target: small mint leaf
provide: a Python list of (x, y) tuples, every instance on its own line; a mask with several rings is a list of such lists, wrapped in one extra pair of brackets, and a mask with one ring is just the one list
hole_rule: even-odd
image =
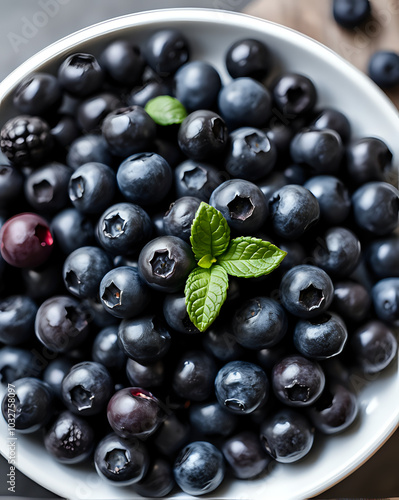
[(186, 308), (190, 319), (195, 326), (202, 332), (208, 328), (218, 316), (221, 308), (226, 298), (228, 286), (228, 276), (225, 270), (219, 265), (214, 265), (208, 269), (197, 267), (191, 272), (187, 280), (185, 288), (185, 294)]
[(198, 266), (202, 267), (207, 269), (211, 267), (213, 263), (214, 263), (218, 260), (216, 258), (209, 254), (208, 254), (204, 256), (198, 261)]
[(208, 255), (215, 257), (222, 254), (228, 246), (230, 239), (230, 229), (225, 219), (221, 213), (213, 207), (203, 202), (201, 202), (192, 225), (190, 240), (195, 257), (199, 260)]
[(170, 96), (165, 95), (163, 96), (159, 96), (152, 99), (147, 102), (144, 108), (156, 124), (164, 126), (175, 124), (180, 124), (187, 116), (187, 112), (184, 106), (176, 99)]
[(218, 264), (224, 268), (229, 275), (246, 278), (253, 277), (257, 277), (268, 274), (278, 267), (286, 255), (285, 252), (269, 242), (257, 238), (249, 237), (239, 237), (232, 240), (226, 252), (218, 258)]

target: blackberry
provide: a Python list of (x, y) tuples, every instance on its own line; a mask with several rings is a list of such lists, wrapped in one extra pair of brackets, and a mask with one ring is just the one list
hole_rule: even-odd
[(5, 124), (1, 130), (1, 150), (14, 165), (23, 166), (32, 166), (40, 164), (48, 154), (52, 147), (53, 141), (48, 124), (45, 121), (38, 117), (26, 115), (20, 115), (11, 119)]

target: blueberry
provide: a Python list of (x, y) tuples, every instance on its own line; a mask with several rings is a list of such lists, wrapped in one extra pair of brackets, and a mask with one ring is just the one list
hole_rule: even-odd
[(58, 213), (52, 220), (51, 225), (51, 231), (54, 236), (56, 243), (63, 253), (68, 254), (83, 246), (89, 246), (93, 243), (94, 237), (94, 229), (92, 223), (87, 217), (77, 210), (73, 208), (66, 208)]
[(185, 159), (185, 158), (177, 143), (174, 139), (167, 139), (167, 131), (165, 134), (166, 138), (157, 138), (153, 143), (153, 152), (163, 157), (169, 164), (173, 169), (181, 162)]
[(355, 221), (359, 228), (363, 229), (375, 235), (382, 236), (390, 233), (398, 227), (399, 217), (399, 192), (393, 185), (383, 182), (370, 182), (365, 184), (356, 190), (352, 197), (352, 202)]
[(272, 385), (274, 393), (278, 399), (288, 406), (299, 407), (309, 406), (316, 401), (324, 389), (325, 381), (325, 376), (323, 371), (318, 363), (307, 359), (302, 356), (296, 355), (291, 355), (285, 357), (274, 366), (272, 372)]
[(211, 194), (215, 188), (223, 182), (223, 174), (211, 165), (200, 162), (196, 162), (192, 160), (186, 160), (178, 165), (174, 170), (175, 187), (176, 193), (179, 198), (186, 196), (192, 196), (200, 199), (201, 201), (208, 202)]
[(205, 403), (198, 403), (190, 406), (189, 416), (191, 424), (201, 433), (207, 435), (220, 435), (226, 437), (232, 434), (237, 427), (238, 423), (238, 417), (232, 413), (226, 410), (217, 402), (210, 402)]
[(166, 95), (170, 95), (172, 92), (169, 86), (166, 81), (156, 81), (150, 80), (142, 85), (134, 87), (127, 97), (126, 96), (127, 103), (130, 107), (135, 105), (143, 107), (147, 104), (147, 102), (156, 97)]
[(65, 207), (68, 201), (67, 188), (70, 177), (73, 172), (72, 168), (57, 162), (52, 162), (33, 171), (25, 180), (25, 197), (30, 204), (35, 210), (53, 212), (57, 211)]
[(107, 370), (102, 364), (91, 361), (75, 364), (65, 376), (62, 382), (62, 394), (64, 403), (69, 410), (76, 414), (86, 416), (99, 414), (104, 408), (112, 394), (113, 387), (111, 378)]
[(115, 40), (107, 45), (100, 55), (99, 60), (106, 73), (115, 81), (126, 86), (130, 86), (139, 82), (144, 70), (145, 65), (145, 61), (138, 47), (128, 40)]
[(373, 181), (383, 181), (386, 175), (390, 170), (392, 166), (392, 153), (386, 144), (380, 139), (373, 137), (367, 137), (356, 140), (347, 146), (346, 157), (347, 170), (353, 183), (358, 186)]
[(373, 374), (378, 373), (385, 369), (391, 362), (394, 358), (398, 349), (398, 344), (393, 331), (386, 325), (380, 321), (376, 320), (372, 320), (363, 325), (354, 332), (351, 337), (351, 344), (355, 358), (357, 363), (365, 373)]
[(72, 361), (66, 357), (57, 357), (48, 364), (43, 373), (43, 381), (47, 383), (51, 388), (53, 392), (58, 398), (62, 399), (62, 380), (72, 367), (73, 365)]
[(259, 437), (253, 431), (243, 431), (230, 438), (223, 444), (222, 449), (223, 455), (233, 471), (234, 476), (240, 479), (248, 479), (253, 478), (263, 472), (271, 461), (271, 457), (267, 454), (261, 444)]
[(44, 436), (44, 444), (46, 449), (55, 460), (64, 464), (75, 464), (80, 463), (88, 459), (92, 453), (94, 441), (94, 431), (88, 422), (82, 418), (68, 411), (63, 411), (54, 420)]
[(266, 451), (279, 463), (292, 463), (299, 460), (309, 453), (312, 447), (314, 438), (314, 431), (306, 417), (296, 411), (288, 408), (284, 408), (266, 419), (261, 425), (260, 434), (261, 442)]
[(329, 435), (341, 432), (350, 426), (354, 421), (358, 413), (358, 407), (356, 395), (343, 385), (339, 383), (332, 383), (324, 390), (321, 396), (315, 404), (308, 409), (308, 414), (314, 426), (321, 432)]
[(302, 186), (292, 184), (284, 186), (280, 189), (274, 192), (268, 203), (269, 207), (271, 223), (274, 230), (279, 236), (288, 239), (295, 239), (299, 237), (319, 220), (320, 210), (318, 202), (316, 198), (309, 190)]
[(356, 322), (363, 320), (370, 313), (371, 298), (369, 293), (364, 286), (353, 281), (343, 281), (334, 283), (334, 299), (332, 305), (333, 310), (337, 311), (346, 320)]
[(334, 290), (332, 282), (327, 273), (318, 267), (306, 265), (301, 265), (293, 268), (286, 273), (281, 281), (280, 290), (280, 294), (283, 306), (292, 314), (299, 317), (308, 318), (315, 317), (328, 309), (332, 302)]
[(202, 351), (191, 351), (184, 354), (177, 364), (173, 377), (173, 389), (180, 397), (196, 401), (203, 401), (209, 397), (212, 391), (216, 372), (216, 365), (212, 358)]
[(60, 66), (58, 70), (58, 80), (63, 88), (72, 94), (81, 97), (87, 96), (98, 90), (102, 84), (104, 76), (104, 72), (93, 55), (84, 53), (75, 53), (66, 58), (64, 62)]
[(172, 468), (170, 464), (165, 460), (163, 458), (157, 457), (152, 463), (144, 479), (134, 484), (133, 488), (136, 493), (144, 497), (153, 498), (157, 498), (164, 497), (172, 491), (175, 485)]
[(219, 360), (226, 362), (240, 359), (243, 355), (243, 349), (237, 342), (236, 338), (233, 334), (231, 325), (224, 321), (219, 321), (212, 324), (203, 335), (203, 345), (206, 351)]
[(351, 231), (343, 227), (334, 227), (327, 230), (323, 237), (318, 239), (318, 242), (315, 246), (312, 254), (314, 259), (315, 265), (323, 269), (331, 275), (346, 276), (350, 275), (356, 267), (359, 261), (361, 254), (361, 245), (356, 235)]
[(226, 146), (228, 137), (227, 128), (224, 120), (215, 112), (208, 110), (197, 110), (188, 115), (180, 125), (178, 133), (178, 143), (181, 150), (186, 156), (195, 161), (205, 161), (210, 160), (224, 151)]
[(149, 467), (150, 461), (149, 454), (145, 446), (139, 439), (133, 438), (127, 440), (120, 437), (113, 432), (104, 437), (98, 444), (95, 450), (94, 457), (94, 463), (96, 470), (101, 477), (107, 480), (115, 486), (129, 486), (143, 479)]
[(165, 417), (164, 412), (160, 405), (160, 403), (150, 392), (138, 387), (130, 387), (119, 390), (113, 395), (108, 404), (107, 411), (107, 417), (110, 425), (114, 432), (119, 436), (126, 439), (136, 438), (145, 439), (155, 432), (161, 424)]
[(16, 295), (0, 299), (0, 341), (8, 345), (18, 345), (32, 338), (34, 334), (34, 325), (37, 307), (31, 298), (25, 295)]
[(255, 39), (241, 39), (230, 46), (226, 54), (226, 66), (229, 73), (233, 78), (246, 77), (250, 77), (259, 80), (261, 80), (269, 74), (273, 64), (272, 56), (266, 45), (260, 41)]
[(321, 175), (312, 177), (304, 183), (304, 187), (310, 191), (316, 198), (319, 204), (320, 212), (320, 219), (332, 225), (338, 225), (347, 219), (350, 212), (351, 204), (351, 199), (348, 190), (343, 182), (339, 179), (337, 177), (325, 175)]
[(89, 162), (77, 168), (70, 178), (68, 187), (69, 197), (76, 209), (83, 213), (90, 214), (94, 214), (101, 213), (105, 208), (109, 206), (113, 199), (116, 188), (116, 182), (115, 175), (112, 169), (106, 165), (96, 162)]
[(7, 393), (3, 396), (2, 405), (2, 414), (5, 420), (10, 422), (11, 414), (15, 421), (15, 430), (22, 433), (31, 433), (36, 431), (43, 427), (51, 417), (53, 412), (53, 394), (51, 388), (44, 382), (35, 378), (27, 377), (16, 380), (13, 384), (13, 394)]
[(129, 157), (122, 162), (118, 169), (117, 176), (118, 186), (121, 192), (128, 201), (142, 206), (155, 204), (163, 200), (167, 195), (172, 185), (173, 175), (172, 170), (167, 161), (160, 155), (153, 153), (139, 153)]
[(290, 151), (292, 158), (296, 163), (303, 164), (309, 168), (312, 173), (317, 174), (334, 174), (339, 170), (344, 153), (344, 149), (341, 138), (336, 131), (329, 129), (324, 129), (320, 130), (314, 129), (303, 129), (294, 136), (290, 146)]
[(151, 364), (157, 361), (166, 355), (171, 345), (171, 336), (164, 323), (161, 319), (156, 316), (149, 315), (133, 319), (124, 319), (120, 324), (118, 332), (119, 342), (123, 350), (128, 357), (144, 365)]
[(103, 163), (107, 165), (111, 164), (111, 154), (109, 150), (108, 145), (104, 138), (100, 135), (92, 134), (88, 134), (79, 137), (71, 143), (66, 159), (67, 164), (75, 170), (80, 166), (90, 162), (96, 162)]
[(146, 42), (143, 48), (144, 55), (147, 62), (152, 69), (161, 76), (165, 77), (175, 73), (177, 69), (188, 61), (190, 52), (189, 46), (187, 40), (184, 35), (177, 30), (173, 29), (163, 29), (155, 32)]
[(274, 193), (275, 192), (284, 186), (288, 184), (286, 178), (282, 172), (278, 171), (274, 171), (263, 179), (259, 180), (256, 184), (261, 190), (264, 195), (265, 199), (267, 203)]
[(92, 349), (92, 357), (93, 361), (100, 363), (108, 369), (111, 370), (119, 370), (123, 368), (126, 362), (126, 357), (119, 345), (118, 340), (118, 327), (116, 325), (103, 328), (96, 336), (93, 342)]
[(76, 122), (75, 119), (70, 116), (66, 115), (62, 115), (53, 127), (51, 128), (50, 133), (53, 139), (56, 146), (61, 146), (62, 148), (66, 148), (70, 146), (72, 142), (76, 140), (80, 136), (80, 131)]
[(43, 369), (43, 364), (35, 355), (32, 351), (18, 347), (4, 346), (0, 348), (0, 382), (4, 384), (8, 384), (25, 377), (38, 377)]
[(174, 464), (174, 474), (176, 482), (184, 492), (190, 495), (200, 495), (208, 493), (215, 490), (219, 486), (223, 479), (224, 475), (224, 466), (223, 457), (221, 453), (215, 446), (210, 443), (202, 441), (196, 441), (191, 443), (181, 450)]
[(370, 267), (377, 278), (399, 277), (399, 238), (395, 235), (394, 237), (381, 239), (374, 241), (370, 244), (366, 254), (367, 256), (367, 261)]
[(24, 178), (22, 174), (18, 169), (11, 165), (1, 164), (0, 167), (0, 208), (4, 208), (11, 203), (20, 196), (23, 186), (24, 182)]
[(97, 327), (102, 328), (109, 326), (113, 326), (118, 323), (118, 319), (112, 315), (104, 308), (102, 303), (98, 294), (94, 296), (82, 300), (82, 305), (87, 313), (89, 317)]
[(23, 213), (14, 216), (7, 220), (0, 229), (1, 255), (6, 262), (12, 266), (23, 268), (34, 268), (39, 266), (47, 261), (53, 248), (54, 240), (47, 223), (43, 218), (33, 213)]
[(121, 266), (110, 271), (102, 278), (100, 285), (100, 297), (104, 307), (111, 314), (119, 318), (131, 318), (142, 313), (149, 302), (151, 297), (149, 289), (145, 284), (140, 277), (137, 269), (127, 266)]
[(139, 273), (148, 285), (156, 290), (172, 293), (176, 292), (183, 288), (189, 273), (195, 268), (195, 260), (190, 247), (185, 241), (180, 238), (173, 236), (161, 236), (150, 241), (141, 251), (139, 257)]
[(65, 260), (63, 268), (63, 276), (66, 288), (72, 294), (80, 298), (85, 298), (98, 294), (98, 288), (103, 277), (110, 270), (112, 266), (109, 256), (101, 248), (87, 246), (81, 247), (71, 253)]
[(257, 361), (259, 365), (263, 368), (268, 375), (270, 374), (274, 365), (287, 355), (288, 351), (287, 352), (288, 347), (286, 342), (284, 341), (275, 346), (257, 351), (256, 356)]
[(336, 22), (343, 27), (349, 29), (355, 28), (360, 25), (370, 16), (371, 8), (369, 0), (333, 0), (333, 15)]
[(397, 52), (381, 50), (374, 53), (370, 58), (368, 66), (368, 74), (376, 84), (385, 89), (391, 88), (399, 85), (399, 55)]
[(59, 271), (59, 261), (54, 259), (44, 265), (34, 269), (24, 268), (21, 272), (25, 288), (26, 294), (36, 301), (40, 301), (41, 302), (55, 295), (65, 293), (65, 287), (63, 282), (61, 273)]
[(387, 278), (379, 281), (375, 284), (372, 290), (372, 298), (376, 314), (381, 320), (395, 326), (399, 326), (399, 278)]
[(301, 115), (309, 114), (313, 109), (317, 100), (317, 92), (315, 87), (311, 80), (304, 75), (293, 73), (283, 73), (274, 83), (272, 92), (274, 101), (279, 111), (289, 119), (293, 119)]
[(106, 209), (99, 219), (97, 226), (97, 238), (102, 247), (108, 252), (114, 255), (124, 255), (137, 254), (149, 239), (152, 232), (152, 225), (150, 217), (144, 209), (137, 205), (129, 203), (118, 203)]
[(269, 382), (265, 373), (260, 367), (252, 363), (245, 361), (231, 361), (220, 369), (215, 379), (215, 390), (218, 401), (221, 405), (230, 411), (237, 414), (247, 414), (252, 412), (262, 405), (267, 401), (269, 394)]
[(42, 344), (53, 352), (68, 352), (83, 342), (87, 336), (89, 331), (89, 319), (86, 312), (80, 303), (74, 298), (67, 296), (57, 296), (46, 300), (39, 308), (35, 320), (35, 331), (36, 335)]
[(284, 169), (284, 176), (286, 180), (286, 184), (294, 184), (303, 185), (309, 177), (309, 174), (305, 165), (291, 164)]
[[(154, 443), (158, 451), (159, 451), (165, 456), (170, 456), (171, 453), (175, 454), (177, 452), (189, 441), (191, 428), (187, 422), (179, 420), (174, 413), (169, 413), (168, 415), (161, 425), (154, 438)], [(169, 404), (170, 406), (170, 401), (167, 400)]]
[(233, 131), (229, 137), (229, 141), (225, 157), (225, 167), (228, 173), (233, 176), (252, 181), (257, 180), (269, 174), (275, 165), (277, 158), (277, 151), (273, 143), (262, 130), (256, 129), (252, 127), (243, 127)]
[(219, 110), (221, 115), (231, 129), (245, 126), (256, 127), (260, 127), (264, 126), (271, 116), (272, 110), (272, 100), (269, 91), (260, 82), (248, 77), (242, 77), (234, 80), (225, 85), (219, 93), (218, 102)]
[(175, 96), (185, 107), (189, 113), (196, 110), (203, 109), (212, 109), (216, 102), (221, 86), (221, 79), (216, 69), (208, 63), (201, 61), (193, 61), (185, 64), (178, 69), (174, 76)]
[(163, 225), (165, 234), (178, 237), (189, 243), (191, 234), (191, 227), (201, 202), (199, 198), (189, 196), (180, 198), (171, 203), (163, 219)]
[(118, 156), (126, 157), (135, 153), (146, 151), (150, 146), (156, 135), (156, 124), (141, 106), (131, 106), (124, 108), (120, 108), (108, 114), (105, 118), (102, 125), (102, 133), (112, 153)]
[(118, 108), (122, 107), (122, 101), (115, 95), (108, 92), (103, 92), (88, 98), (81, 102), (77, 110), (76, 116), (77, 122), (82, 130), (86, 132), (95, 132), (100, 130), (103, 119), (110, 113)]
[(277, 344), (284, 336), (288, 327), (288, 321), (284, 310), (280, 304), (274, 300), (266, 297), (256, 297), (252, 299), (247, 299), (239, 309), (237, 309), (232, 319), (233, 331), (235, 338), (239, 344), (246, 348), (260, 350)]
[(267, 207), (265, 198), (261, 190), (254, 184), (248, 181), (240, 179), (233, 179), (224, 182), (214, 190), (208, 203), (221, 212), (229, 224), (230, 228), (244, 234), (252, 233), (258, 230), (264, 225), (267, 215)]
[(60, 85), (56, 77), (50, 74), (38, 72), (32, 74), (23, 80), (17, 87), (13, 96), (13, 103), (20, 113), (24, 114), (37, 115), (42, 116), (49, 112), (55, 111), (61, 100), (62, 92)]
[(130, 383), (134, 386), (142, 387), (145, 389), (161, 386), (164, 381), (165, 369), (164, 363), (161, 360), (149, 365), (143, 365), (132, 359), (128, 358), (126, 364), (126, 374)]
[(293, 138), (299, 129), (303, 127), (305, 123), (301, 117), (288, 121), (285, 117), (280, 115), (280, 112), (273, 111), (273, 115), (269, 122), (265, 131), (268, 137), (275, 145), (281, 159), (289, 157), (289, 147)]
[(279, 267), (279, 268), (283, 273), (289, 270), (294, 267), (302, 264), (302, 263), (307, 261), (307, 254), (303, 245), (296, 241), (281, 241), (278, 245), (279, 248), (287, 253), (286, 257), (284, 258)]
[(167, 294), (164, 299), (163, 306), (163, 315), (168, 325), (175, 331), (185, 334), (194, 334), (200, 332), (191, 321), (188, 315), (185, 302), (185, 298), (184, 291), (172, 294)]
[(349, 121), (347, 117), (341, 112), (336, 109), (332, 108), (323, 108), (317, 115), (314, 119), (310, 125), (310, 127), (319, 130), (327, 129), (331, 129), (337, 132), (340, 136), (343, 143), (345, 144), (349, 141), (351, 133), (351, 126)]
[(320, 360), (326, 359), (341, 353), (346, 343), (348, 336), (346, 325), (340, 317), (333, 313), (329, 312), (315, 318), (299, 320), (295, 327), (293, 339), (296, 348), (302, 355), (311, 359)]

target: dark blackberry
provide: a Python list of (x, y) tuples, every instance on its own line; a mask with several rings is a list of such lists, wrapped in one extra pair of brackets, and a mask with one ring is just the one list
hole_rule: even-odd
[(38, 117), (26, 115), (20, 115), (11, 119), (5, 124), (1, 130), (1, 150), (14, 165), (23, 166), (33, 166), (41, 163), (48, 154), (52, 147), (53, 141), (48, 124), (45, 121)]

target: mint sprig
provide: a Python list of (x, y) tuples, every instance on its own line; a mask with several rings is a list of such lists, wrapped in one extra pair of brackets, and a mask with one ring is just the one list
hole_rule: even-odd
[(268, 274), (278, 267), (286, 255), (286, 253), (271, 243), (257, 238), (249, 237), (240, 237), (230, 240), (230, 229), (223, 215), (212, 206), (202, 202), (199, 207), (192, 225), (190, 241), (194, 255), (198, 262), (198, 266), (189, 274), (185, 288), (185, 294), (186, 308), (190, 319), (199, 331), (205, 331), (217, 317), (226, 298), (228, 287), (228, 275), (247, 278), (260, 276)]
[(159, 125), (166, 126), (174, 124), (180, 124), (187, 116), (187, 112), (183, 104), (175, 98), (167, 95), (159, 96), (152, 99), (147, 102), (144, 109), (148, 113), (155, 123)]

